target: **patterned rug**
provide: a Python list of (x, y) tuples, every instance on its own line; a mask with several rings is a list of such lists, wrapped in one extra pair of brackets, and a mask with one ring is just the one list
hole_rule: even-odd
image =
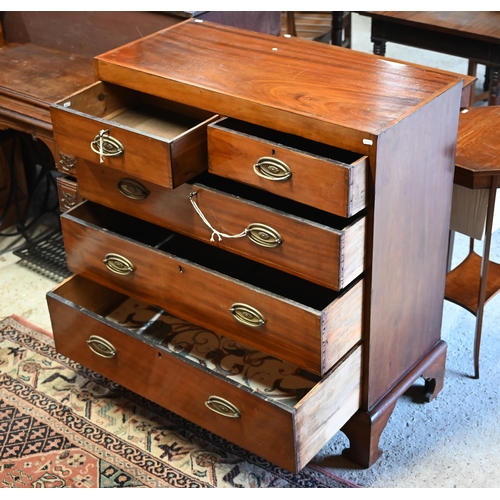
[(55, 351), (52, 338), (18, 317), (14, 316), (0, 321), (0, 488), (118, 488), (252, 488), (353, 488), (357, 486), (313, 464), (294, 475), (222, 439), (70, 360)]

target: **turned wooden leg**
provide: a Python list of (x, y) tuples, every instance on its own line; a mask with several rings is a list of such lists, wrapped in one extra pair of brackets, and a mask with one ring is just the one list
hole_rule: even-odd
[(400, 383), (395, 386), (390, 393), (369, 411), (358, 411), (341, 429), (349, 440), (350, 446), (343, 451), (343, 456), (364, 468), (368, 468), (376, 462), (383, 452), (379, 447), (380, 438), (400, 396), (404, 394), (420, 376), (425, 379), (423, 400), (427, 402), (431, 401), (443, 389), (445, 369), (447, 344), (443, 341), (439, 341), (430, 353), (417, 364)]
[(383, 40), (373, 39), (372, 37), (373, 47), (373, 53), (376, 55), (385, 56), (386, 50), (386, 42)]
[(500, 67), (496, 66), (491, 66), (490, 69), (489, 94), (488, 105), (500, 105)]
[(342, 46), (343, 38), (343, 23), (344, 11), (332, 11), (332, 36), (331, 43), (336, 46)]

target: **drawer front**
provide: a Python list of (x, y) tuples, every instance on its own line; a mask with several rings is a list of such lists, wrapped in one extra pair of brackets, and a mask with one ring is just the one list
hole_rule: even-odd
[[(310, 211), (296, 203), (297, 213), (294, 217), (286, 212), (286, 206), (279, 210), (212, 187), (221, 184), (215, 176), (208, 176), (194, 183), (185, 184), (174, 190), (167, 190), (141, 179), (124, 178), (121, 173), (87, 161), (81, 160), (79, 173), (79, 190), (83, 197), (117, 210), (200, 240), (334, 290), (343, 289), (364, 271), (365, 218), (360, 218), (351, 222), (322, 212), (318, 217), (318, 222), (306, 218)], [(281, 199), (271, 195), (275, 206), (282, 206)], [(193, 204), (199, 209), (206, 221), (197, 213)], [(314, 255), (314, 266), (310, 260), (310, 255)], [(220, 234), (213, 234), (212, 229), (218, 230)]]
[[(125, 175), (140, 175), (147, 180), (168, 188), (173, 188), (190, 179), (207, 168), (206, 137), (206, 128), (210, 118), (209, 114), (200, 112), (199, 116), (183, 116), (177, 109), (178, 105), (171, 104), (172, 109), (163, 107), (160, 111), (154, 111), (152, 106), (141, 93), (132, 93), (127, 90), (99, 82), (51, 107), (51, 116), (57, 148), (64, 157), (75, 157), (97, 162), (107, 167), (119, 170)], [(78, 164), (72, 168), (78, 170)]]
[(78, 189), (78, 185), (76, 181), (69, 179), (65, 177), (57, 177), (56, 181), (59, 203), (60, 210), (64, 212), (70, 209), (82, 201), (82, 197)]
[[(230, 120), (224, 127), (225, 120), (208, 126), (208, 140), (209, 172), (245, 183), (273, 193), (343, 217), (350, 217), (366, 207), (366, 189), (367, 157), (342, 152), (352, 159), (352, 164), (349, 164), (302, 151), (232, 129)], [(298, 142), (298, 138), (291, 139), (288, 135), (289, 143)]]
[[(119, 329), (100, 314), (102, 307), (95, 298), (100, 295), (105, 303), (113, 292), (88, 281), (79, 276), (74, 276), (49, 293), (47, 298), (53, 325), (54, 338), (58, 352), (226, 439), (284, 468), (296, 472), (304, 466), (359, 408), (360, 378), (360, 356), (359, 349), (352, 354), (303, 398), (299, 409), (274, 402), (271, 398), (250, 391), (182, 358)], [(237, 412), (222, 415), (208, 408), (216, 398), (222, 398), (222, 404)], [(319, 401), (329, 410), (329, 415), (322, 415), (319, 426), (314, 415)], [(105, 350), (94, 349), (96, 341), (106, 346)], [(308, 418), (305, 412), (311, 412)]]
[[(199, 244), (200, 249), (193, 249), (194, 240), (189, 240), (186, 247), (172, 247), (178, 239), (169, 240), (163, 251), (153, 248), (154, 242), (143, 244), (115, 233), (109, 229), (113, 218), (121, 215), (111, 210), (110, 219), (103, 223), (105, 230), (91, 222), (94, 215), (85, 213), (86, 208), (99, 207), (85, 202), (61, 217), (69, 270), (87, 277), (126, 294), (165, 308), (176, 315), (260, 349), (314, 373), (324, 373), (361, 339), (362, 325), (361, 317), (363, 281), (359, 282), (344, 293), (340, 294), (279, 272), (272, 274), (273, 270), (233, 256), (223, 251)], [(271, 285), (280, 289), (280, 294), (263, 287), (251, 285), (239, 278), (198, 264), (196, 260), (208, 255), (222, 269), (239, 269), (242, 264), (247, 277), (262, 280), (265, 286)], [(321, 305), (315, 307), (300, 303), (296, 297), (284, 295), (290, 291)], [(352, 321), (346, 322), (341, 314), (346, 309), (352, 313)], [(150, 238), (151, 232), (142, 221), (141, 228)], [(192, 259), (176, 256), (190, 251)]]

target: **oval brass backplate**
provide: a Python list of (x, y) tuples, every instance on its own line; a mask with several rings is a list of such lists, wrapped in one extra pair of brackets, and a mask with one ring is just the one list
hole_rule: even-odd
[(282, 239), (280, 234), (275, 230), (269, 226), (263, 224), (257, 223), (253, 223), (248, 225), (246, 234), (249, 239), (254, 243), (261, 246), (269, 248), (274, 248), (278, 246), (282, 243)]
[(91, 150), (102, 157), (116, 157), (122, 155), (124, 152), (124, 148), (122, 144), (116, 139), (109, 135), (108, 131), (97, 134), (94, 139), (90, 144)]
[(255, 327), (259, 327), (265, 324), (266, 321), (264, 316), (256, 309), (246, 304), (240, 303), (235, 303), (231, 306), (230, 311), (235, 318), (242, 323), (248, 326)]
[(237, 407), (230, 402), (220, 397), (214, 395), (209, 397), (205, 404), (209, 409), (223, 416), (230, 418), (239, 418), (241, 415), (241, 413)]
[(106, 358), (111, 358), (115, 356), (117, 352), (116, 348), (108, 341), (101, 337), (95, 335), (91, 335), (87, 341), (87, 344), (91, 351), (97, 355)]
[(103, 260), (107, 268), (111, 271), (117, 274), (123, 275), (127, 275), (134, 272), (135, 268), (131, 261), (120, 255), (115, 253), (108, 253)]
[(268, 180), (277, 181), (282, 181), (290, 179), (292, 176), (292, 172), (289, 166), (284, 162), (273, 157), (261, 157), (256, 163), (253, 168), (255, 173), (260, 176)]
[(120, 193), (124, 196), (130, 199), (137, 200), (141, 200), (146, 198), (149, 193), (147, 189), (139, 182), (133, 179), (127, 178), (123, 178), (118, 182), (117, 186)]

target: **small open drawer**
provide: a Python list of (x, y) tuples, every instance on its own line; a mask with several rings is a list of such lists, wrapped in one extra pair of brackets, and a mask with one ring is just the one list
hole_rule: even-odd
[(61, 156), (76, 158), (76, 169), (79, 157), (119, 170), (125, 174), (135, 175), (168, 188), (173, 188), (182, 184), (207, 168), (207, 147), (206, 130), (207, 124), (217, 117), (205, 111), (104, 82), (97, 82), (51, 106), (51, 116), (56, 144)]
[(322, 380), (287, 363), (182, 320), (159, 308), (143, 304), (79, 276), (72, 276), (47, 294), (56, 347), (58, 352), (205, 428), (294, 473), (303, 468), (360, 407), (361, 350), (359, 346), (351, 351)]
[(273, 193), (343, 217), (350, 217), (366, 207), (366, 179), (368, 167), (368, 157), (362, 155), (317, 142), (230, 118), (223, 118), (211, 124), (208, 129), (209, 172), (257, 187)]
[(362, 339), (363, 323), (362, 311), (363, 297), (363, 279), (355, 281), (341, 292), (337, 292), (158, 226), (137, 219), (86, 200), (61, 216), (68, 268), (72, 271), (121, 292), (165, 308), (173, 314), (277, 356), (313, 373), (324, 374), (341, 358)]

